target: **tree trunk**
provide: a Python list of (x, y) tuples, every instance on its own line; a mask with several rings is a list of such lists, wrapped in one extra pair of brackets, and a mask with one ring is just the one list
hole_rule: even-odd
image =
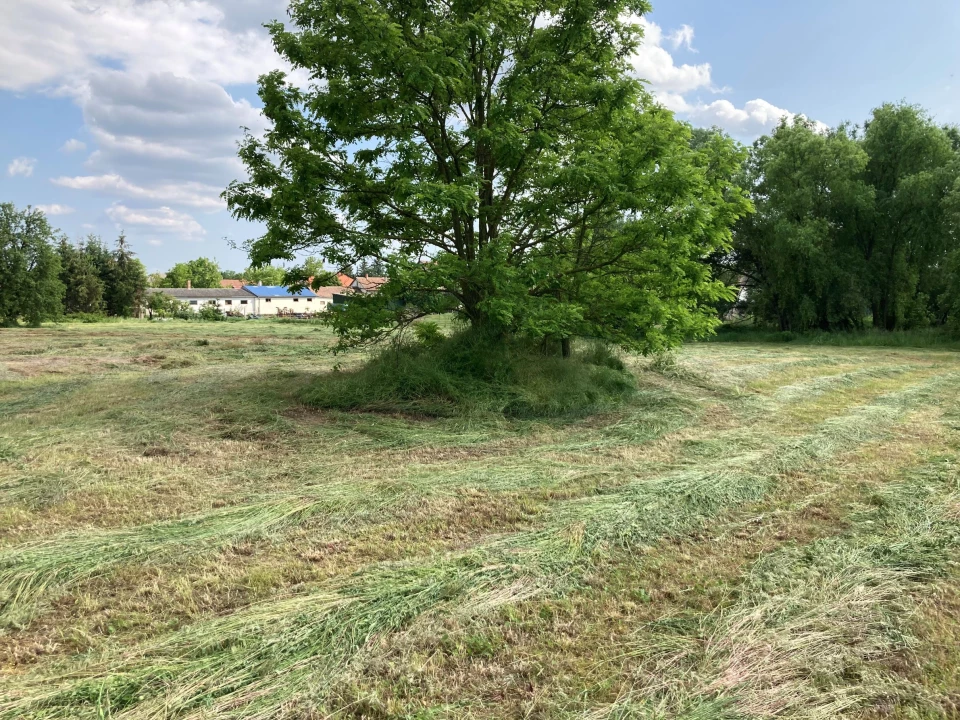
[(561, 341), (561, 349), (562, 357), (566, 359), (571, 357), (572, 352), (571, 347), (571, 338), (562, 338)]

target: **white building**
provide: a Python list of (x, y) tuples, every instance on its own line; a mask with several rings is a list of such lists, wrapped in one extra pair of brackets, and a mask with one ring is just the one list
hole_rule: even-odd
[(197, 313), (204, 305), (213, 304), (225, 313), (233, 312), (245, 315), (256, 314), (256, 296), (245, 289), (223, 288), (151, 288), (147, 291), (153, 293), (159, 292), (186, 303), (190, 309)]
[(326, 309), (331, 300), (319, 297), (309, 289), (304, 289), (294, 293), (284, 286), (245, 285), (243, 290), (253, 296), (255, 314), (266, 316), (288, 314), (311, 314), (320, 312)]

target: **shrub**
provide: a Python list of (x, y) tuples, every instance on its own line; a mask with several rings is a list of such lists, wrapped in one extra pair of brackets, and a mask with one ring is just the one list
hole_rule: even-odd
[(614, 408), (635, 392), (634, 378), (610, 352), (591, 345), (568, 359), (542, 353), (533, 344), (516, 342), (508, 343), (476, 331), (466, 331), (439, 341), (431, 329), (423, 334), (430, 341), (395, 345), (383, 351), (359, 370), (327, 374), (308, 388), (303, 400), (310, 405), (323, 408), (437, 416), (492, 414), (523, 418), (577, 417)]
[(209, 303), (202, 306), (196, 314), (198, 319), (206, 321), (221, 321), (225, 319), (223, 312), (213, 303)]

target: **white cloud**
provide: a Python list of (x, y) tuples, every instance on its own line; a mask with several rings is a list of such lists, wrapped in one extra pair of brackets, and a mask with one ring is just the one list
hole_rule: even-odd
[(220, 210), (225, 206), (218, 196), (221, 191), (218, 187), (192, 182), (178, 184), (160, 185), (148, 188), (127, 181), (117, 173), (97, 176), (56, 177), (51, 181), (59, 186), (79, 190), (94, 191), (111, 196), (118, 196), (190, 206), (205, 210)]
[(150, 245), (157, 247), (162, 246), (163, 244), (162, 240), (156, 239), (151, 239), (146, 242)]
[(8, 175), (12, 177), (21, 176), (28, 177), (32, 175), (37, 162), (36, 158), (22, 157), (17, 157), (7, 167)]
[(668, 42), (674, 49), (684, 48), (691, 50), (696, 31), (690, 26), (685, 24), (677, 30), (665, 34), (660, 26), (644, 17), (638, 21), (644, 32), (644, 40), (631, 61), (636, 75), (647, 82), (649, 89), (661, 104), (695, 125), (719, 126), (738, 138), (750, 140), (772, 129), (785, 117), (790, 120), (796, 117), (795, 113), (762, 99), (751, 100), (739, 108), (727, 99), (704, 101), (693, 95), (699, 92), (714, 94), (726, 92), (726, 88), (715, 88), (712, 77), (712, 68), (709, 63), (677, 65), (671, 53), (663, 45)]
[(57, 204), (50, 204), (48, 205), (37, 205), (36, 208), (49, 216), (55, 216), (71, 214), (75, 211), (73, 207)]
[(207, 233), (202, 226), (189, 214), (178, 212), (168, 207), (162, 207), (154, 209), (133, 209), (121, 204), (116, 204), (106, 209), (107, 216), (116, 223), (120, 230), (131, 226), (143, 228), (156, 232), (179, 235), (184, 239), (193, 240), (199, 239)]
[[(712, 88), (710, 63), (704, 63), (695, 65), (685, 64), (677, 66), (671, 54), (663, 47), (664, 35), (661, 27), (645, 18), (640, 18), (639, 22), (644, 32), (644, 38), (641, 45), (632, 59), (632, 65), (637, 76), (649, 83), (654, 92), (661, 91), (676, 93), (687, 93), (695, 90)], [(690, 40), (694, 31), (690, 27)]]
[(61, 147), (61, 151), (68, 153), (78, 152), (86, 149), (86, 144), (80, 140), (74, 139), (70, 139)]
[(694, 28), (688, 25), (684, 24), (679, 29), (674, 31), (667, 36), (675, 50), (683, 47), (692, 52), (697, 52), (693, 47), (693, 42), (695, 35)]
[[(192, 208), (213, 212), (225, 208), (218, 196), (230, 181), (245, 174), (235, 148), (245, 126), (258, 133), (267, 126), (261, 114), (250, 102), (227, 91), (225, 85), (252, 84), (263, 72), (285, 67), (261, 23), (285, 16), (287, 0), (13, 0), (6, 0), (0, 30), (0, 90), (45, 92), (73, 99), (82, 112), (91, 152), (86, 159), (84, 176), (57, 178), (56, 183), (109, 196), (112, 200), (137, 200), (180, 210)], [(60, 149), (67, 153), (87, 150), (85, 143), (72, 138)]]
[(225, 10), (212, 2), (201, 0), (102, 0), (95, 4), (86, 0), (6, 0), (4, 21), (0, 26), (0, 88), (19, 91), (40, 85), (59, 85), (69, 78), (83, 75), (107, 62), (134, 73), (170, 72), (180, 76), (204, 79), (224, 84), (252, 82), (264, 71), (280, 65), (269, 38), (258, 24), (279, 16), (275, 2), (246, 2), (246, 26), (227, 26)]

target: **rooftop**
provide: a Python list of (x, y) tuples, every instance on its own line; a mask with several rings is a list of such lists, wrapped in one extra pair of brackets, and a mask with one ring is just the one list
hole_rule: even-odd
[(317, 297), (311, 290), (305, 288), (297, 292), (291, 292), (288, 288), (281, 286), (272, 286), (246, 285), (243, 289), (258, 297)]
[(156, 293), (162, 293), (177, 298), (199, 299), (236, 298), (248, 298), (252, 295), (244, 288), (237, 289), (229, 288), (149, 288), (147, 292)]
[(343, 295), (350, 294), (351, 290), (338, 285), (339, 286), (326, 286), (313, 289), (318, 298), (332, 299), (334, 295), (338, 295), (343, 294)]

